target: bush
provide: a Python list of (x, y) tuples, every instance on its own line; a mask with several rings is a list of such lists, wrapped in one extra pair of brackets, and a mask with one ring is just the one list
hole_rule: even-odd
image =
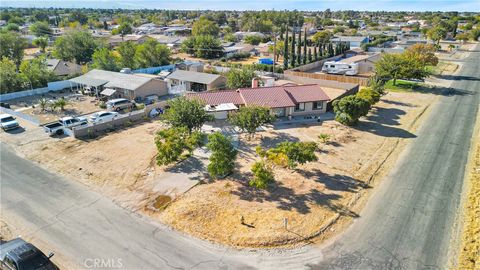
[(236, 149), (234, 148), (230, 139), (219, 132), (216, 132), (208, 136), (208, 141), (207, 148), (213, 152), (209, 158), (210, 162), (207, 169), (212, 178), (221, 178), (226, 176), (232, 172), (234, 168), (235, 164), (235, 160), (237, 153)]
[(370, 105), (372, 105), (376, 103), (380, 100), (380, 93), (379, 93), (371, 88), (369, 87), (364, 87), (366, 88), (362, 88), (357, 94), (357, 97), (367, 100)]
[(251, 169), (252, 172), (254, 176), (249, 182), (249, 185), (260, 189), (265, 189), (269, 186), (268, 185), (274, 182), (274, 177), (272, 169), (268, 164), (262, 161), (259, 161), (254, 163)]
[(349, 125), (349, 126), (357, 124), (360, 117), (367, 115), (370, 108), (370, 105), (368, 101), (355, 95), (353, 96), (348, 96), (343, 98), (339, 100), (334, 101), (333, 104), (334, 111), (336, 115), (335, 120), (345, 125)]

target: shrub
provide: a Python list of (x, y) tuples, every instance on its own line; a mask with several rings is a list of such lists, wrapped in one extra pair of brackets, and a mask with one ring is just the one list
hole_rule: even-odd
[(207, 169), (212, 178), (219, 178), (224, 177), (232, 172), (234, 168), (235, 164), (235, 160), (237, 153), (236, 149), (234, 148), (230, 139), (219, 132), (216, 132), (208, 136), (208, 141), (207, 148), (213, 152), (209, 158), (210, 162)]
[(318, 136), (318, 137), (322, 142), (323, 143), (325, 144), (330, 140), (331, 136), (327, 134), (323, 133), (319, 135)]
[(269, 186), (268, 185), (274, 182), (274, 177), (272, 169), (268, 164), (262, 161), (259, 161), (254, 163), (251, 169), (252, 172), (254, 176), (249, 182), (249, 185), (260, 189), (265, 189)]
[(335, 100), (333, 103), (334, 112), (336, 113), (335, 120), (345, 125), (354, 125), (358, 123), (358, 119), (362, 116), (366, 116), (370, 108), (370, 105), (368, 101), (355, 95), (353, 96), (348, 96), (343, 98), (339, 100)]
[(366, 88), (362, 88), (357, 94), (357, 97), (367, 100), (370, 105), (372, 105), (376, 103), (380, 100), (380, 93), (379, 93), (371, 88), (369, 87), (364, 87)]

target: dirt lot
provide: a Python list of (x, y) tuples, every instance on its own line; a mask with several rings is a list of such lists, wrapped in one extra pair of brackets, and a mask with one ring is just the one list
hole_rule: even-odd
[[(197, 186), (175, 200), (162, 212), (153, 212), (146, 209), (158, 195), (163, 194), (166, 189), (174, 189), (175, 178), (186, 178), (186, 184), (181, 187), (184, 191), (190, 189), (188, 181), (196, 178), (195, 163), (186, 163), (168, 171), (155, 165), (156, 148), (153, 142), (156, 131), (163, 127), (157, 120), (111, 133), (93, 140), (84, 141), (71, 138), (50, 138), (40, 129), (24, 123), (25, 131), (14, 134), (1, 134), (2, 141), (14, 146), (19, 153), (51, 170), (80, 181), (113, 198), (124, 207), (136, 210), (144, 210), (176, 229), (206, 239), (240, 247), (289, 245), (301, 242), (318, 234), (338, 217), (354, 218), (358, 215), (352, 210), (352, 203), (364, 192), (370, 190), (374, 183), (370, 182), (372, 175), (401, 140), (406, 142), (415, 136), (413, 123), (437, 97), (430, 94), (391, 92), (385, 96), (372, 112), (358, 127), (349, 128), (332, 121), (324, 121), (321, 125), (281, 126), (263, 133), (252, 141), (241, 138), (237, 172), (229, 179)], [(318, 141), (317, 137), (321, 132), (332, 135), (331, 143), (321, 145), (317, 162), (301, 166), (295, 171), (275, 169), (277, 184), (267, 191), (259, 191), (249, 187), (247, 183), (250, 176), (250, 166), (257, 158), (253, 149), (259, 144), (269, 147), (281, 141)], [(287, 231), (284, 227), (284, 217), (288, 219)], [(246, 225), (239, 223), (243, 215)]]
[(64, 111), (60, 111), (60, 109), (53, 109), (47, 107), (45, 111), (43, 111), (38, 104), (42, 96), (35, 96), (16, 99), (8, 101), (12, 109), (34, 117), (40, 120), (40, 123), (47, 123), (55, 121), (64, 116), (73, 115), (82, 115), (92, 113), (101, 110), (97, 105), (97, 102), (94, 97), (69, 93), (47, 93), (44, 97), (52, 102), (56, 99), (63, 97), (69, 102)]
[[(377, 169), (390, 154), (401, 141), (407, 141), (415, 137), (413, 132), (418, 125), (418, 117), (438, 98), (430, 94), (408, 93), (388, 93), (371, 113), (358, 127), (352, 128), (343, 126), (333, 121), (326, 121), (319, 125), (270, 130), (261, 134), (262, 139), (258, 138), (251, 141), (241, 140), (237, 172), (229, 179), (198, 186), (174, 201), (158, 216), (161, 220), (178, 230), (209, 240), (239, 247), (266, 247), (301, 243), (319, 234), (339, 217), (354, 218), (358, 215), (351, 208), (361, 193), (373, 187), (372, 176), (378, 173)], [(259, 144), (268, 147), (282, 141), (318, 141), (317, 136), (322, 133), (330, 134), (333, 139), (328, 145), (322, 145), (318, 155), (318, 161), (298, 167), (297, 171), (275, 168), (276, 184), (266, 191), (259, 191), (248, 186), (251, 165), (257, 158), (253, 149)], [(287, 229), (283, 228), (285, 217), (288, 221)], [(246, 224), (241, 224), (242, 216)]]

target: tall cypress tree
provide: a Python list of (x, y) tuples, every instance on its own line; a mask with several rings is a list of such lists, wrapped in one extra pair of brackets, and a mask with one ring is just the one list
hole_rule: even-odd
[(314, 47), (314, 60), (317, 61), (318, 61), (318, 59), (317, 46), (319, 45), (315, 44)]
[(295, 49), (296, 49), (295, 44), (296, 46), (295, 37), (295, 27), (292, 27), (292, 41), (291, 48), (290, 63), (292, 68), (294, 68), (296, 66), (296, 62)]
[(308, 48), (308, 62), (311, 63), (313, 61), (311, 48)]
[(324, 54), (323, 53), (323, 44), (320, 44), (319, 47), (319, 58), (322, 59)]
[[(307, 30), (305, 27), (304, 39), (304, 43), (303, 54), (304, 52), (303, 59), (303, 64), (305, 65), (307, 62)], [(311, 50), (310, 52), (310, 59), (311, 57)], [(311, 62), (311, 59), (310, 60)]]
[(302, 44), (302, 36), (301, 38), (302, 31), (300, 27), (300, 29), (298, 38), (297, 55), (297, 62), (300, 67), (302, 60), (301, 56), (302, 56), (301, 52)]
[(289, 37), (288, 36), (288, 25), (287, 23), (286, 30), (286, 31), (284, 43), (284, 70), (287, 70), (288, 68), (289, 59), (288, 50)]

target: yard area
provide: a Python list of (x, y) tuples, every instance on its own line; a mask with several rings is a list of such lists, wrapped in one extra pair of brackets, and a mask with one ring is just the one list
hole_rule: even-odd
[[(56, 92), (52, 92), (44, 95), (43, 97), (38, 95), (10, 100), (8, 102), (13, 110), (22, 112), (23, 113), (36, 118), (43, 124), (56, 121), (61, 117), (68, 116), (77, 116), (92, 113), (101, 110), (97, 105), (97, 102), (94, 97), (78, 94)], [(68, 104), (63, 112), (59, 109), (54, 109), (47, 107), (44, 112), (39, 105), (39, 99), (44, 98), (52, 102), (63, 97), (67, 100)]]
[[(320, 234), (324, 236), (334, 230), (330, 225), (334, 221), (348, 222), (358, 215), (359, 205), (358, 200), (376, 184), (374, 175), (381, 175), (390, 169), (386, 159), (395, 160), (393, 151), (398, 151), (413, 138), (418, 119), (437, 98), (434, 94), (408, 92), (389, 92), (375, 107), (359, 126), (347, 127), (329, 119), (321, 123), (282, 125), (277, 125), (262, 132), (250, 141), (240, 135), (239, 153), (236, 172), (227, 179), (209, 182), (205, 174), (206, 159), (200, 153), (185, 161), (167, 168), (157, 166), (155, 162), (156, 150), (154, 139), (156, 132), (164, 127), (159, 121), (146, 122), (90, 140), (79, 140), (69, 137), (60, 139), (48, 137), (40, 128), (21, 123), (26, 130), (17, 134), (2, 133), (2, 141), (11, 145), (23, 156), (36, 162), (50, 170), (80, 181), (113, 199), (124, 207), (152, 215), (173, 228), (204, 239), (239, 247), (267, 247), (297, 244)], [(315, 141), (319, 143), (318, 161), (300, 166), (294, 171), (283, 169), (275, 169), (276, 183), (269, 190), (261, 191), (248, 186), (251, 164), (258, 158), (254, 150), (257, 145), (268, 147), (285, 140), (290, 141)], [(322, 133), (331, 134), (331, 141), (326, 144), (320, 143), (317, 137)], [(284, 229), (284, 218), (288, 219), (288, 227)], [(244, 225), (240, 222), (243, 215)]]
[[(238, 247), (267, 247), (299, 244), (320, 234), (327, 229), (336, 230), (329, 226), (339, 218), (343, 221), (349, 221), (358, 216), (357, 200), (377, 184), (373, 176), (388, 172), (390, 163), (385, 161), (387, 157), (393, 158), (407, 142), (415, 137), (415, 129), (418, 125), (418, 119), (437, 98), (430, 94), (392, 92), (383, 97), (366, 119), (358, 126), (353, 128), (343, 126), (334, 121), (326, 121), (319, 125), (292, 126), (279, 129), (271, 129), (261, 134), (251, 141), (241, 137), (236, 171), (230, 178), (197, 186), (175, 200), (162, 212), (158, 214), (160, 219), (175, 229), (209, 240)], [(275, 168), (276, 183), (268, 190), (257, 190), (247, 184), (251, 176), (250, 167), (257, 158), (254, 150), (257, 145), (268, 147), (282, 141), (319, 141), (317, 136), (322, 133), (330, 134), (332, 139), (330, 143), (320, 145), (320, 150), (317, 154), (318, 161), (298, 167), (296, 171)], [(285, 217), (288, 224), (284, 227)]]

